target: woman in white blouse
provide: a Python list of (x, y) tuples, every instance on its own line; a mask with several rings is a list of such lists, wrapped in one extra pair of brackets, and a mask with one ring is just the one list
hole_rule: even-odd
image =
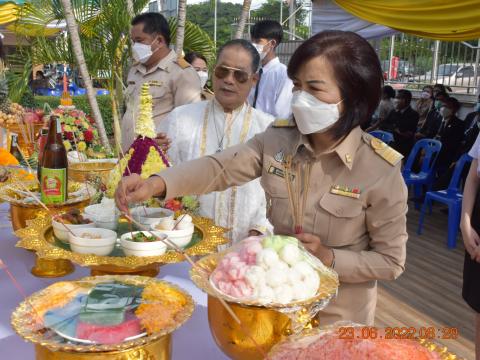
[(476, 359), (480, 360), (480, 239), (479, 235), (480, 231), (480, 168), (479, 164), (480, 152), (480, 135), (469, 153), (473, 159), (464, 189), (462, 209), (461, 228), (466, 251), (465, 255), (462, 296), (470, 307), (476, 312), (476, 335), (475, 339), (476, 347)]

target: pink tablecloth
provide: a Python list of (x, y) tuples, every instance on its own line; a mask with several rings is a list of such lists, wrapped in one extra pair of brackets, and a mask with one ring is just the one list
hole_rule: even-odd
[[(189, 266), (185, 263), (163, 266), (159, 277), (180, 286), (192, 295), (196, 303), (195, 311), (191, 319), (173, 335), (173, 360), (194, 359), (204, 360), (228, 359), (216, 346), (211, 335), (208, 324), (206, 303), (207, 299), (206, 295), (196, 288), (189, 279), (188, 274)], [(74, 279), (89, 275), (89, 269), (77, 267), (75, 272), (64, 278), (48, 279), (35, 277), (29, 272), (34, 262), (34, 254), (25, 250), (14, 247), (17, 239), (14, 235), (7, 217), (8, 213), (8, 205), (2, 204), (0, 208), (0, 257), (8, 267), (27, 295), (39, 290), (59, 280)], [(22, 298), (4, 271), (0, 269), (0, 339), (1, 359), (8, 359), (23, 360), (34, 359), (34, 347), (16, 335), (10, 325), (10, 315)]]

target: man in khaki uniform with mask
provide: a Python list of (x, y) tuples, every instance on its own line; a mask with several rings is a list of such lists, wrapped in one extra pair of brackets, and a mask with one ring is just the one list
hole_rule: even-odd
[[(116, 193), (116, 201), (120, 210), (126, 211), (128, 204), (142, 201), (154, 196), (172, 198), (185, 194), (197, 194), (223, 190), (234, 185), (240, 185), (259, 177), (267, 198), (267, 217), (274, 227), (274, 234), (294, 234), (310, 252), (338, 273), (340, 282), (337, 297), (320, 313), (319, 320), (322, 325), (344, 320), (370, 325), (374, 322), (378, 280), (394, 280), (404, 271), (407, 235), (406, 229), (407, 191), (401, 172), (401, 155), (379, 140), (363, 132), (360, 127), (370, 118), (377, 105), (380, 96), (382, 77), (380, 63), (374, 50), (364, 39), (354, 33), (337, 31), (326, 31), (318, 34), (303, 43), (292, 56), (289, 65), (289, 76), (294, 79), (295, 89), (292, 100), (292, 109), (295, 120), (278, 120), (263, 133), (257, 135), (246, 143), (229, 148), (222, 152), (169, 168), (146, 180), (134, 175), (123, 179)], [(304, 213), (303, 220), (293, 216), (290, 201), (295, 202), (294, 207)], [(333, 67), (338, 58), (353, 53), (341, 66)], [(289, 199), (288, 193), (299, 194)], [(322, 91), (315, 91), (315, 86), (322, 87)], [(348, 90), (354, 92), (355, 96), (349, 96)], [(352, 75), (357, 81), (351, 83)]]
[[(126, 110), (121, 123), (122, 143), (122, 148), (125, 152), (134, 141), (135, 120), (138, 110), (138, 102), (142, 84), (149, 81), (153, 102), (153, 117), (157, 128), (163, 118), (176, 107), (201, 100), (201, 93), (200, 80), (195, 71), (183, 58), (179, 58), (173, 50), (169, 49), (170, 35), (168, 24), (164, 17), (158, 13), (145, 13), (137, 16), (132, 20), (131, 36), (133, 56), (136, 62), (129, 71), (125, 96)], [(160, 142), (166, 142), (165, 136), (161, 133), (158, 137)]]

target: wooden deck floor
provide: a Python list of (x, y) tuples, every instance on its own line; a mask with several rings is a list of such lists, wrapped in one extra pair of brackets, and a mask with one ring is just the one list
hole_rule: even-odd
[(408, 216), (408, 225), (409, 239), (407, 247), (407, 258), (406, 269), (403, 275), (395, 281), (379, 283), (379, 294), (376, 315), (376, 325), (381, 327), (388, 326), (427, 327), (432, 326), (436, 328), (451, 327), (457, 327), (460, 335), (459, 340), (438, 340), (458, 355), (466, 359), (474, 359), (474, 312), (466, 305), (461, 296), (464, 249), (460, 234), (457, 240), (457, 249), (449, 250), (446, 245), (447, 223), (447, 215), (440, 212), (438, 207), (426, 218), (424, 232), (420, 237), (416, 232), (419, 213), (411, 204)]

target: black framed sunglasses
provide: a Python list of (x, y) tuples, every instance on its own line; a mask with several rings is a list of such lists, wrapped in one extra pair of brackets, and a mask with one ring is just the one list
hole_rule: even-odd
[(245, 83), (250, 78), (251, 74), (243, 70), (238, 69), (222, 65), (218, 66), (216, 66), (214, 70), (214, 74), (217, 78), (222, 79), (226, 78), (229, 74), (233, 72), (233, 75), (236, 81), (240, 83)]

